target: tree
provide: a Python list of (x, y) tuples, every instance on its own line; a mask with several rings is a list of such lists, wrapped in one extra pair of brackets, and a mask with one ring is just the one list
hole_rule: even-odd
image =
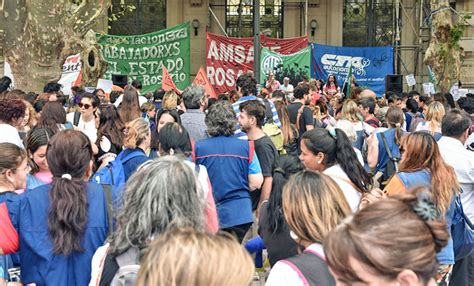
[(4, 31), (4, 58), (10, 64), (15, 81), (16, 87), (29, 91), (42, 92), (42, 88), (47, 82), (59, 80), (63, 63), (68, 56), (81, 52), (81, 59), (83, 63), (83, 80), (86, 85), (91, 85), (106, 71), (106, 63), (102, 56), (96, 43), (95, 36), (91, 29), (98, 19), (105, 16), (110, 5), (110, 0), (0, 0), (0, 5), (3, 9), (3, 15), (0, 15), (0, 25)]
[[(431, 11), (436, 11), (431, 15), (432, 22), (430, 43), (425, 55), (424, 63), (430, 65), (437, 79), (437, 85), (441, 92), (448, 92), (453, 84), (458, 82), (460, 75), (462, 62), (464, 54), (462, 48), (459, 43), (464, 31), (465, 25), (465, 21), (470, 17), (459, 14), (449, 6), (449, 0), (430, 0)], [(456, 12), (458, 19), (455, 23), (453, 20), (453, 11)]]

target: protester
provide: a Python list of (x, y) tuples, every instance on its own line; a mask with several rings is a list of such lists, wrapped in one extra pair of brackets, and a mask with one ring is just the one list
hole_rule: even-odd
[(26, 138), (25, 145), (29, 160), (29, 165), (31, 168), (31, 172), (28, 174), (27, 179), (26, 188), (30, 190), (42, 185), (52, 183), (53, 175), (50, 170), (47, 161), (46, 157), (46, 153), (49, 142), (54, 135), (54, 134), (50, 129), (46, 128), (40, 128), (36, 127), (31, 131), (28, 134)]
[(151, 134), (149, 128), (149, 124), (142, 118), (137, 118), (132, 121), (125, 124), (125, 135), (123, 143), (124, 150), (119, 154), (120, 159), (130, 158), (125, 161), (122, 160), (124, 170), (125, 180), (126, 182), (131, 176), (141, 165), (150, 160), (146, 153), (149, 149), (151, 144)]
[(310, 99), (309, 94), (309, 90), (307, 85), (300, 85), (295, 88), (294, 93), (295, 101), (288, 106), (288, 110), (289, 114), (290, 122), (295, 125), (299, 133), (298, 144), (300, 143), (301, 137), (306, 131), (314, 128), (314, 121), (311, 109), (305, 105), (309, 104)]
[(157, 110), (154, 104), (150, 102), (146, 102), (141, 106), (142, 118), (143, 118), (149, 122), (150, 126), (150, 130), (153, 131), (156, 127), (155, 119)]
[(340, 94), (340, 88), (337, 83), (337, 80), (335, 76), (336, 75), (330, 74), (328, 77), (327, 81), (323, 88), (323, 95), (329, 100), (333, 99), (332, 98), (338, 94)]
[(424, 117), (423, 117), (422, 113), (418, 112), (419, 106), (418, 108), (418, 104), (416, 100), (412, 98), (410, 98), (406, 101), (406, 105), (407, 111), (405, 112), (406, 124), (406, 131), (412, 132), (415, 131), (416, 127), (417, 126), (419, 122), (424, 121)]
[[(465, 149), (463, 145), (468, 138), (472, 122), (468, 114), (463, 111), (451, 108), (443, 119), (441, 127), (443, 136), (438, 142), (441, 155), (446, 163), (453, 167), (460, 185), (462, 191), (461, 196), (461, 201), (463, 206), (464, 212), (472, 223), (474, 220), (474, 153)], [(474, 262), (474, 251), (469, 255), (455, 262), (450, 283), (453, 285), (467, 285), (471, 283), (470, 279), (474, 274), (474, 270), (472, 266)]]
[(7, 76), (2, 76), (4, 77), (0, 78), (0, 95), (2, 95), (7, 92), (8, 92), (9, 89), (12, 88), (12, 80)]
[(366, 134), (363, 132), (369, 132), (366, 130), (370, 127), (365, 124), (360, 117), (359, 109), (357, 105), (354, 101), (350, 100), (346, 100), (343, 105), (340, 120), (346, 120), (351, 122), (356, 133), (356, 140), (350, 142), (353, 142), (353, 146), (359, 150), (362, 150), (363, 145)]
[(350, 212), (349, 206), (345, 200), (342, 192), (334, 181), (327, 176), (317, 172), (303, 171), (291, 177), (284, 187), (282, 199), (283, 203), (283, 212), (290, 229), (290, 235), (297, 243), (305, 248), (303, 252), (290, 258), (278, 261), (273, 267), (265, 285), (335, 285), (335, 281), (328, 269), (322, 244), (324, 237), (344, 219)]
[(101, 104), (105, 104), (108, 103), (108, 99), (106, 97), (105, 91), (101, 88), (97, 89), (95, 89), (93, 93), (93, 95), (97, 96), (99, 99), (101, 103)]
[(162, 127), (168, 123), (177, 123), (181, 124), (181, 119), (179, 114), (176, 110), (160, 109), (157, 113), (155, 119), (155, 124), (156, 128), (152, 132), (152, 138), (151, 145), (150, 158), (155, 158), (159, 156), (159, 146), (158, 136), (160, 131)]
[(110, 285), (122, 265), (118, 264), (125, 257), (129, 256), (130, 263), (138, 264), (139, 252), (145, 250), (152, 241), (160, 235), (176, 228), (188, 227), (202, 230), (204, 226), (204, 204), (198, 192), (198, 185), (194, 171), (181, 159), (171, 156), (165, 156), (149, 163), (140, 170), (127, 182), (124, 192), (123, 206), (119, 211), (117, 218), (117, 229), (109, 240), (110, 247), (106, 246), (104, 250), (95, 254), (99, 256), (106, 255), (96, 277), (92, 277), (94, 286), (100, 281), (100, 285)]
[(94, 113), (100, 103), (99, 99), (91, 94), (85, 92), (80, 95), (80, 101), (77, 106), (80, 108), (80, 112), (73, 112), (69, 113), (66, 117), (68, 122), (72, 123), (75, 126), (81, 131), (85, 133), (92, 143), (97, 141), (97, 129), (95, 123)]
[(237, 237), (240, 243), (253, 222), (252, 205), (249, 192), (261, 188), (263, 181), (262, 171), (254, 147), (253, 143), (233, 137), (236, 124), (236, 117), (231, 105), (224, 101), (219, 101), (211, 106), (205, 120), (210, 138), (198, 141), (195, 145), (194, 157), (197, 164), (203, 165), (207, 168), (210, 180), (213, 187), (213, 192), (217, 207), (220, 229), (233, 234)]
[(387, 124), (389, 129), (383, 132), (373, 134), (367, 138), (368, 148), (368, 152), (367, 159), (369, 167), (375, 169), (375, 174), (380, 173), (384, 175), (381, 178), (383, 184), (394, 174), (389, 174), (388, 170), (386, 170), (389, 160), (397, 164), (400, 159), (400, 144), (402, 137), (404, 134), (402, 127), (404, 120), (404, 113), (399, 107), (390, 107), (387, 112), (386, 117)]
[[(234, 239), (221, 235), (212, 235), (190, 229), (176, 229), (154, 240), (142, 261), (139, 274), (135, 285), (139, 286), (158, 285), (168, 285), (172, 286), (185, 285), (205, 286), (212, 285), (225, 285), (246, 286), (251, 284), (254, 271), (253, 265), (250, 257)], [(229, 258), (232, 258), (232, 266), (229, 267)]]
[(285, 97), (285, 99), (292, 99), (293, 95), (294, 87), (290, 82), (290, 80), (288, 77), (284, 77), (283, 82), (283, 84), (279, 86), (278, 90), (282, 91), (284, 93)]
[(73, 129), (73, 125), (69, 122), (67, 122), (66, 113), (63, 107), (59, 102), (55, 101), (51, 101), (46, 103), (40, 116), (38, 122), (36, 126), (38, 128), (47, 128), (55, 134), (62, 130), (69, 129)]
[(298, 140), (299, 134), (297, 129), (294, 124), (290, 122), (288, 109), (286, 105), (282, 102), (274, 102), (277, 109), (278, 115), (281, 121), (282, 126), (281, 130), (283, 137), (283, 146), (286, 154), (293, 155), (298, 155)]
[(21, 99), (7, 98), (0, 98), (0, 143), (7, 142), (12, 143), (22, 148), (24, 147), (16, 127), (20, 126), (24, 119), (26, 107), (25, 103)]
[(124, 144), (124, 131), (125, 127), (114, 105), (110, 104), (102, 104), (96, 110), (94, 115), (95, 117), (95, 122), (97, 130), (97, 140), (95, 143), (98, 148), (98, 152), (96, 158), (96, 164), (99, 170), (110, 162), (114, 160), (121, 151)]
[(362, 116), (365, 123), (373, 127), (373, 128), (377, 128), (381, 126), (380, 122), (374, 115), (376, 106), (376, 102), (374, 98), (370, 97), (364, 97), (359, 100), (359, 110)]
[(264, 180), (261, 188), (251, 193), (252, 205), (253, 209), (259, 209), (260, 205), (269, 198), (272, 184), (272, 172), (276, 159), (278, 156), (278, 152), (270, 137), (266, 135), (262, 129), (265, 117), (265, 106), (257, 100), (249, 100), (240, 104), (239, 123), (242, 130), (246, 133), (249, 140), (253, 141), (255, 148), (255, 152), (258, 157)]
[(7, 208), (5, 203), (9, 204), (17, 199), (18, 197), (15, 191), (25, 188), (26, 178), (29, 171), (29, 167), (27, 163), (27, 159), (26, 152), (22, 149), (14, 144), (10, 143), (0, 143), (0, 166), (0, 217), (4, 218), (0, 223), (1, 238), (0, 243), (0, 285), (5, 285), (10, 279), (8, 270), (19, 265), (19, 261), (18, 256), (10, 255), (2, 255), (5, 253), (14, 253), (18, 248), (18, 234), (11, 223)]
[(189, 134), (182, 126), (177, 123), (167, 123), (161, 130), (159, 134), (159, 150), (160, 156), (165, 156), (170, 155), (175, 156), (183, 160), (195, 171), (200, 186), (200, 190), (203, 194), (202, 197), (205, 202), (206, 226), (206, 230), (212, 233), (216, 233), (218, 229), (217, 213), (211, 185), (206, 167), (202, 165), (197, 165), (189, 160), (192, 155), (192, 145)]
[[(281, 127), (281, 123), (278, 117), (278, 114), (275, 107), (273, 103), (269, 101), (266, 104), (261, 98), (257, 97), (257, 82), (250, 74), (246, 74), (238, 77), (236, 84), (239, 97), (237, 101), (231, 105), (232, 107), (237, 119), (239, 118), (240, 109), (239, 108), (240, 104), (246, 101), (258, 99), (264, 104), (269, 105), (272, 116), (272, 118), (265, 117), (265, 123), (273, 121), (280, 129)], [(245, 133), (241, 130), (239, 125), (236, 125), (235, 136), (243, 138), (245, 137)]]
[(208, 99), (206, 95), (203, 87), (199, 85), (191, 85), (183, 91), (182, 97), (186, 108), (186, 112), (181, 115), (181, 122), (183, 126), (188, 132), (191, 138), (191, 140), (196, 141), (208, 138), (205, 121), (205, 115), (204, 111), (206, 110), (207, 106)]
[[(51, 139), (47, 151), (47, 159), (48, 165), (53, 175), (53, 182), (49, 185), (44, 185), (22, 195), (17, 203), (8, 204), (13, 224), (17, 228), (20, 239), (21, 277), (23, 284), (34, 283), (39, 286), (46, 285), (86, 285), (90, 279), (92, 254), (104, 241), (109, 227), (107, 221), (107, 208), (102, 187), (93, 183), (86, 183), (92, 172), (92, 149), (90, 141), (82, 132), (71, 130), (66, 130), (58, 133)], [(25, 167), (25, 176), (29, 169)]]
[(403, 285), (411, 286), (428, 285), (436, 285), (434, 280), (438, 267), (435, 255), (447, 244), (449, 234), (446, 230), (446, 223), (436, 215), (436, 211), (429, 193), (415, 190), (415, 192), (374, 202), (345, 220), (325, 237), (324, 246), (327, 263), (338, 285)]
[(442, 103), (436, 101), (429, 104), (426, 109), (425, 112), (426, 121), (420, 122), (416, 127), (415, 131), (424, 131), (429, 133), (433, 136), (438, 140), (442, 137), (441, 128), (441, 122), (445, 114), (445, 109)]
[(26, 135), (37, 123), (37, 115), (35, 110), (31, 103), (25, 100), (23, 102), (25, 103), (26, 107), (25, 111), (25, 115), (22, 122), (17, 128), (18, 131), (21, 139), (24, 140), (26, 136)]
[(354, 146), (357, 145), (358, 135), (353, 123), (347, 120), (342, 119), (337, 121), (335, 128), (342, 130), (347, 136), (350, 141), (357, 156), (358, 160), (363, 167), (365, 164), (363, 156), (361, 150), (362, 150), (363, 150), (362, 146), (364, 141), (362, 141), (361, 148), (361, 149), (358, 149), (358, 148)]
[(295, 241), (291, 238), (289, 228), (283, 214), (282, 199), (283, 186), (287, 182), (291, 175), (303, 170), (303, 166), (297, 156), (290, 155), (282, 156), (277, 159), (273, 173), (272, 188), (269, 199), (261, 205), (261, 209), (258, 232), (262, 238), (268, 253), (270, 263), (273, 267), (277, 261), (291, 257), (298, 253), (298, 247)]
[(273, 77), (275, 76), (273, 72), (270, 72), (266, 81), (265, 86), (269, 93), (273, 93), (274, 91), (279, 90), (280, 86), (281, 86), (280, 82)]
[(300, 158), (306, 169), (313, 171), (319, 171), (329, 176), (336, 182), (343, 193), (352, 211), (355, 212), (358, 208), (362, 194), (368, 191), (369, 187), (372, 183), (372, 179), (360, 163), (350, 141), (344, 131), (337, 129), (328, 130), (317, 128), (309, 131), (303, 134), (301, 142), (301, 153)]
[(168, 91), (164, 94), (163, 98), (162, 109), (169, 110), (173, 110), (177, 111), (177, 108), (179, 104), (178, 101), (179, 101), (177, 93), (174, 91)]
[[(385, 189), (390, 196), (397, 194), (406, 192), (408, 189), (419, 186), (430, 187), (433, 194), (435, 204), (437, 212), (445, 217), (448, 231), (451, 236), (451, 226), (454, 213), (454, 200), (459, 190), (459, 186), (456, 175), (453, 169), (443, 161), (437, 144), (435, 140), (431, 135), (424, 132), (415, 132), (408, 135), (402, 139), (401, 150), (403, 150), (398, 173), (392, 177)], [(454, 252), (452, 239), (450, 238), (446, 247), (437, 255), (437, 259), (440, 264), (438, 272), (439, 276), (436, 282), (449, 284), (449, 279), (454, 262)]]
[(141, 113), (140, 106), (138, 98), (139, 96), (138, 92), (135, 88), (131, 86), (127, 86), (124, 90), (123, 99), (120, 106), (119, 111), (120, 117), (125, 124), (141, 117)]

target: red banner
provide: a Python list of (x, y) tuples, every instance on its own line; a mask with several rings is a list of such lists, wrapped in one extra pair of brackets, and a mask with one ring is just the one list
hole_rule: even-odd
[[(206, 33), (206, 70), (207, 76), (214, 89), (218, 94), (235, 89), (236, 80), (240, 75), (249, 71), (253, 70), (254, 56), (253, 38), (234, 38), (222, 36), (210, 33)], [(272, 38), (262, 35), (261, 38), (261, 45), (268, 48), (273, 51), (283, 54), (289, 54), (294, 53), (308, 46), (308, 39), (306, 36), (297, 38), (279, 39)]]
[(213, 98), (217, 98), (217, 96), (215, 92), (206, 75), (204, 67), (201, 67), (193, 82), (193, 84), (203, 85), (205, 89), (206, 94)]

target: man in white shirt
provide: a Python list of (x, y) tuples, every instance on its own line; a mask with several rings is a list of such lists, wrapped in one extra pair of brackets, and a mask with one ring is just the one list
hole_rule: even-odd
[[(441, 154), (446, 163), (452, 166), (456, 173), (458, 180), (463, 191), (461, 195), (461, 199), (464, 212), (473, 223), (474, 221), (474, 152), (465, 149), (464, 144), (468, 138), (471, 125), (471, 119), (466, 112), (456, 109), (451, 109), (446, 114), (442, 121), (442, 136), (438, 143)], [(470, 254), (456, 262), (453, 269), (450, 284), (455, 285), (470, 285), (472, 281), (470, 277), (474, 277), (474, 251)]]
[(283, 80), (283, 85), (280, 85), (279, 90), (280, 90), (285, 94), (287, 98), (292, 98), (293, 96), (294, 87), (291, 83), (290, 85), (290, 79), (287, 77), (286, 76)]
[(465, 149), (464, 144), (468, 137), (471, 124), (471, 119), (465, 112), (453, 108), (452, 110), (448, 111), (442, 121), (442, 132), (443, 136), (438, 142), (441, 154), (446, 163), (447, 163), (453, 167), (456, 173), (463, 192), (461, 195), (464, 211), (470, 220), (474, 222), (474, 153)]
[(97, 129), (95, 123), (95, 119), (94, 114), (98, 106), (100, 101), (97, 96), (95, 96), (89, 93), (83, 93), (81, 96), (81, 100), (78, 105), (80, 109), (80, 113), (74, 112), (67, 114), (67, 121), (71, 122), (79, 130), (86, 134), (92, 143), (96, 143), (97, 139)]

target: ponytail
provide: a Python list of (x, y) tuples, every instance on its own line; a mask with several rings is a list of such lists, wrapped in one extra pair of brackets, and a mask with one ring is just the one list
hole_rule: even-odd
[(364, 193), (369, 190), (369, 186), (372, 184), (372, 180), (371, 176), (367, 173), (359, 161), (351, 143), (344, 131), (339, 128), (334, 129), (335, 135), (335, 139), (336, 149), (335, 151), (336, 161), (341, 167), (349, 178), (351, 182), (355, 185), (359, 192)]
[(68, 255), (74, 252), (78, 252), (83, 251), (82, 244), (85, 227), (87, 223), (88, 206), (87, 197), (87, 184), (85, 179), (92, 159), (92, 149), (90, 141), (84, 133), (72, 130), (66, 130), (58, 133), (53, 137), (49, 144), (46, 155), (49, 167), (53, 175), (53, 180), (49, 194), (50, 202), (50, 211), (48, 217), (48, 229), (53, 241), (53, 250), (55, 255)]
[(395, 143), (398, 145), (400, 145), (401, 141), (401, 137), (403, 136), (403, 131), (402, 133), (401, 125), (400, 123), (396, 123), (395, 126)]

